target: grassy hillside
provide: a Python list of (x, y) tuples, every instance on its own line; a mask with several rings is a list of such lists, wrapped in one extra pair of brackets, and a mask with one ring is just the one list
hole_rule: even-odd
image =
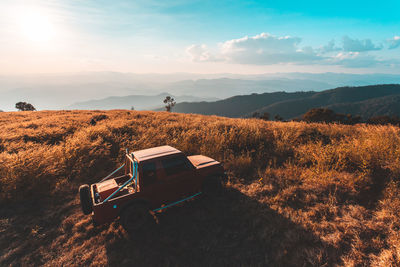
[[(0, 113), (0, 249), (0, 265), (44, 265), (48, 266), (95, 265), (129, 266), (133, 265), (214, 266), (250, 265), (255, 266), (362, 265), (385, 266), (396, 265), (400, 259), (400, 198), (400, 129), (392, 126), (340, 125), (270, 122), (253, 119), (229, 119), (220, 117), (159, 112), (116, 111), (58, 111)], [(135, 150), (163, 144), (175, 146), (188, 154), (204, 154), (222, 161), (229, 173), (222, 196), (212, 203), (202, 198), (158, 214), (158, 228), (140, 241), (129, 238), (118, 222), (95, 228), (91, 225), (89, 217), (81, 215), (76, 191), (80, 183), (94, 183), (119, 164), (125, 147)], [(95, 126), (89, 123), (92, 119), (98, 120)]]
[[(226, 116), (229, 117), (251, 117), (252, 113), (257, 112), (262, 114), (267, 111), (272, 117), (277, 114), (286, 119), (298, 118), (312, 108), (325, 107), (330, 108), (339, 113), (344, 111), (349, 114), (356, 115), (360, 115), (365, 118), (372, 116), (383, 115), (387, 115), (391, 116), (396, 115), (400, 116), (399, 105), (400, 85), (392, 84), (376, 85), (354, 87), (341, 87), (320, 92), (306, 92), (286, 93), (282, 92), (246, 95), (242, 96), (237, 96), (215, 102), (187, 103), (179, 103), (173, 108), (176, 112)], [(368, 110), (370, 104), (374, 105), (373, 111)]]

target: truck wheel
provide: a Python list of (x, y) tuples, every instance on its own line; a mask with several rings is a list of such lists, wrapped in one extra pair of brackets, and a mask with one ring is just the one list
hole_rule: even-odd
[(87, 215), (91, 213), (93, 209), (93, 205), (91, 196), (90, 195), (90, 190), (89, 185), (85, 184), (86, 185), (82, 185), (79, 187), (79, 191), (81, 206), (82, 210), (85, 215)]
[(122, 212), (120, 216), (120, 220), (123, 227), (129, 234), (133, 234), (137, 235), (143, 233), (142, 230), (151, 226), (154, 224), (154, 219), (150, 212), (150, 211), (147, 205), (143, 203), (133, 203), (126, 207)]
[(220, 194), (222, 189), (222, 186), (220, 178), (217, 176), (211, 176), (206, 178), (205, 177), (202, 188), (204, 196), (210, 197), (208, 196), (216, 196)]

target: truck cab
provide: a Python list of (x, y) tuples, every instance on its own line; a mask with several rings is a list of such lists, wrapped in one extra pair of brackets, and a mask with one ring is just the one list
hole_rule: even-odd
[[(147, 216), (146, 211), (152, 213), (196, 197), (201, 194), (214, 195), (221, 190), (221, 179), (224, 175), (224, 170), (220, 162), (202, 155), (187, 156), (177, 149), (170, 146), (159, 146), (130, 153), (126, 152), (124, 164), (100, 181), (91, 185), (82, 185), (79, 190), (83, 214), (91, 214), (96, 225), (111, 222), (120, 216), (127, 229), (130, 224), (136, 225), (132, 220), (140, 221), (137, 216)], [(128, 213), (135, 213), (135, 209), (142, 210), (134, 215)], [(115, 175), (123, 171), (122, 176)]]

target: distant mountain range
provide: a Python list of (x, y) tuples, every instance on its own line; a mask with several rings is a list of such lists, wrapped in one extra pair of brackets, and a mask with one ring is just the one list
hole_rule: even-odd
[[(238, 95), (258, 94), (276, 92), (319, 91), (342, 86), (359, 86), (377, 84), (389, 84), (400, 83), (400, 74), (356, 74), (334, 73), (288, 73), (254, 74), (249, 75), (228, 73), (210, 74), (177, 73), (167, 74), (144, 74), (109, 72), (83, 72), (81, 73), (22, 75), (0, 75), (0, 110), (13, 110), (16, 102), (25, 101), (34, 105), (38, 110), (49, 109), (63, 109), (70, 106), (74, 103), (103, 99), (110, 97), (134, 96), (153, 96), (165, 92), (178, 96), (189, 96), (206, 99), (222, 99)], [(144, 107), (149, 108), (156, 107), (160, 101), (156, 101), (153, 105)], [(109, 108), (121, 108), (116, 106), (109, 106)], [(178, 102), (183, 102), (179, 97)], [(193, 101), (188, 99), (184, 101)]]
[(219, 78), (217, 79), (210, 79), (188, 80), (181, 81), (168, 84), (164, 87), (165, 90), (174, 94), (183, 95), (192, 95), (202, 97), (209, 97), (211, 96), (219, 98), (225, 98), (238, 95), (253, 93), (261, 93), (279, 91), (283, 91), (290, 92), (308, 90), (306, 91), (314, 90), (319, 91), (323, 89), (333, 88), (331, 84), (320, 81), (316, 81), (309, 79), (289, 79), (285, 78), (262, 80), (250, 80), (227, 78)]
[(162, 107), (164, 105), (163, 102), (166, 96), (171, 96), (177, 101), (188, 101), (193, 102), (208, 101), (212, 101), (219, 100), (216, 98), (204, 98), (189, 96), (174, 96), (168, 93), (162, 93), (154, 96), (142, 95), (114, 96), (105, 98), (103, 99), (86, 101), (82, 102), (77, 102), (65, 108), (68, 109), (79, 109), (88, 110), (99, 109), (103, 110), (116, 109), (129, 109), (133, 107), (135, 110), (154, 109)]
[(262, 113), (267, 112), (273, 117), (278, 114), (285, 119), (290, 119), (299, 117), (312, 108), (322, 107), (331, 109), (338, 113), (342, 113), (356, 115), (360, 115), (365, 118), (379, 115), (400, 116), (400, 84), (388, 84), (386, 85), (375, 85), (355, 87), (341, 87), (320, 92), (296, 92), (292, 93), (282, 92), (256, 94), (236, 96), (213, 102), (187, 103), (178, 103), (174, 108), (174, 112), (189, 113), (195, 113), (209, 115), (215, 115), (231, 117), (249, 117), (255, 112)]

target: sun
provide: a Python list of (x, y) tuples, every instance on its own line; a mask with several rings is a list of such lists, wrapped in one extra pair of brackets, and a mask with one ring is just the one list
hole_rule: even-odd
[(48, 45), (53, 41), (56, 35), (56, 31), (55, 26), (52, 20), (50, 15), (43, 10), (36, 8), (19, 8), (14, 14), (14, 18), (17, 25), (20, 33), (28, 42), (33, 43), (37, 45), (43, 46)]

